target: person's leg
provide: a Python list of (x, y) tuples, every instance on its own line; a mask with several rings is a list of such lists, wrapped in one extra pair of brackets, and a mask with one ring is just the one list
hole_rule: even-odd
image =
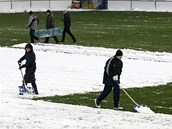
[(119, 105), (120, 94), (120, 90), (119, 86), (117, 82), (115, 82), (113, 93), (114, 101), (114, 107), (118, 107)]
[(67, 30), (67, 32), (69, 35), (73, 40), (73, 42), (76, 42), (76, 39), (72, 33), (71, 32), (69, 27)]
[(31, 43), (34, 43), (34, 39), (36, 40), (40, 39), (34, 35), (35, 30), (32, 30), (31, 28), (30, 33)]
[(44, 43), (49, 43), (49, 37), (46, 37)]
[(39, 94), (37, 88), (37, 86), (34, 80), (32, 83), (31, 83), (34, 90), (35, 94)]
[(59, 42), (57, 36), (53, 36), (53, 38), (57, 44)]
[(33, 43), (34, 43), (33, 33), (34, 33), (32, 29), (30, 29), (30, 42)]
[(65, 40), (65, 35), (67, 30), (65, 26), (63, 30), (62, 38), (60, 42), (64, 42)]
[(105, 85), (104, 89), (100, 95), (97, 99), (98, 105), (100, 104), (102, 100), (103, 100), (108, 96), (112, 89), (112, 86), (108, 85)]

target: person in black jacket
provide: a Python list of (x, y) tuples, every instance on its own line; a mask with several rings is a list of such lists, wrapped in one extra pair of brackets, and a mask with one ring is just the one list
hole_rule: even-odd
[[(55, 28), (55, 24), (52, 12), (49, 10), (46, 11), (47, 16), (46, 21), (46, 29), (48, 29)], [(58, 43), (59, 42), (57, 36), (52, 36), (56, 43)], [(46, 37), (44, 43), (49, 43), (49, 38), (51, 37)]]
[(76, 43), (76, 38), (74, 36), (71, 32), (70, 30), (71, 22), (69, 13), (65, 10), (63, 13), (64, 15), (64, 19), (62, 19), (62, 20), (64, 24), (64, 26), (62, 38), (60, 42), (64, 42), (65, 40), (65, 36), (67, 32), (72, 39), (74, 44), (75, 41)]
[(100, 95), (95, 101), (95, 106), (98, 108), (100, 108), (100, 104), (102, 100), (103, 100), (108, 96), (112, 89), (113, 88), (114, 105), (114, 109), (120, 110), (123, 109), (123, 108), (119, 106), (120, 90), (119, 85), (118, 85), (120, 82), (120, 76), (122, 71), (123, 63), (121, 60), (122, 56), (123, 56), (123, 52), (121, 50), (117, 50), (116, 54), (114, 54), (116, 55), (107, 60), (104, 70), (103, 84), (105, 84), (104, 89)]
[[(35, 63), (36, 58), (35, 53), (34, 53), (32, 45), (29, 43), (25, 46), (25, 55), (19, 59), (18, 63), (19, 65), (19, 69), (21, 70), (22, 68), (26, 68), (25, 74), (24, 76), (24, 80), (27, 86), (27, 83), (31, 83), (34, 90), (35, 94), (38, 94), (37, 86), (35, 82), (36, 81), (35, 77), (36, 65), (36, 61)], [(22, 65), (21, 65), (23, 60), (26, 60), (26, 63)]]

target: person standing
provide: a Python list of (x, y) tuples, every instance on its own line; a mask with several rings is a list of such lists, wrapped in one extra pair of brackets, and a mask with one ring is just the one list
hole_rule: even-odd
[(103, 84), (105, 84), (104, 89), (100, 95), (99, 95), (97, 99), (95, 99), (95, 106), (98, 108), (100, 108), (100, 104), (102, 100), (103, 100), (108, 96), (112, 89), (113, 87), (113, 93), (114, 105), (114, 109), (120, 110), (123, 109), (123, 108), (119, 106), (120, 92), (119, 84), (120, 82), (120, 76), (122, 71), (123, 63), (121, 60), (123, 55), (123, 52), (121, 50), (117, 50), (115, 55), (109, 59), (107, 60), (104, 70)]
[(29, 27), (30, 31), (30, 39), (31, 43), (34, 43), (34, 39), (39, 41), (39, 38), (34, 35), (35, 30), (39, 29), (38, 28), (38, 25), (39, 21), (38, 17), (34, 15), (35, 14), (31, 11), (30, 10), (29, 15), (30, 15), (28, 21), (27, 26), (26, 24), (26, 29), (28, 29)]
[[(55, 27), (55, 25), (53, 15), (51, 11), (49, 10), (46, 11), (47, 16), (46, 21), (46, 29), (56, 28)], [(58, 39), (57, 36), (52, 36), (56, 43), (58, 43)], [(49, 38), (51, 37), (46, 37), (45, 40), (44, 44), (45, 43), (49, 43)]]
[[(18, 61), (20, 71), (22, 68), (26, 68), (24, 78), (23, 82), (24, 80), (27, 86), (27, 83), (31, 83), (34, 90), (35, 95), (36, 94), (39, 94), (37, 88), (35, 75), (36, 67), (36, 61), (35, 63), (36, 58), (35, 54), (33, 50), (33, 46), (29, 43), (25, 46), (25, 52), (24, 56), (22, 56)], [(26, 60), (26, 63), (22, 65), (21, 65), (23, 60)]]
[(64, 17), (62, 20), (64, 24), (64, 27), (61, 41), (59, 42), (64, 42), (65, 40), (65, 36), (67, 32), (72, 39), (74, 44), (76, 42), (76, 38), (74, 36), (71, 32), (70, 30), (71, 22), (69, 13), (65, 10), (63, 13)]

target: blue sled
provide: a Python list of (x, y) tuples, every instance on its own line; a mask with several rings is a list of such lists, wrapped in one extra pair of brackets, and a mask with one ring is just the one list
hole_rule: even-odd
[(50, 28), (52, 29), (47, 29), (35, 30), (34, 35), (39, 38), (43, 38), (48, 37), (57, 36), (62, 34), (62, 32), (60, 28)]

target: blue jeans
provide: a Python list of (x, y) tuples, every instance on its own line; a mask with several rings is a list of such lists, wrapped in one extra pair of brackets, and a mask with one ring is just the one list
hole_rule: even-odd
[(104, 89), (100, 95), (100, 96), (96, 99), (100, 102), (106, 98), (112, 90), (113, 87), (113, 95), (114, 103), (114, 107), (118, 107), (119, 102), (120, 90), (119, 86), (117, 82), (115, 82), (113, 86), (111, 85), (106, 85), (106, 83)]

